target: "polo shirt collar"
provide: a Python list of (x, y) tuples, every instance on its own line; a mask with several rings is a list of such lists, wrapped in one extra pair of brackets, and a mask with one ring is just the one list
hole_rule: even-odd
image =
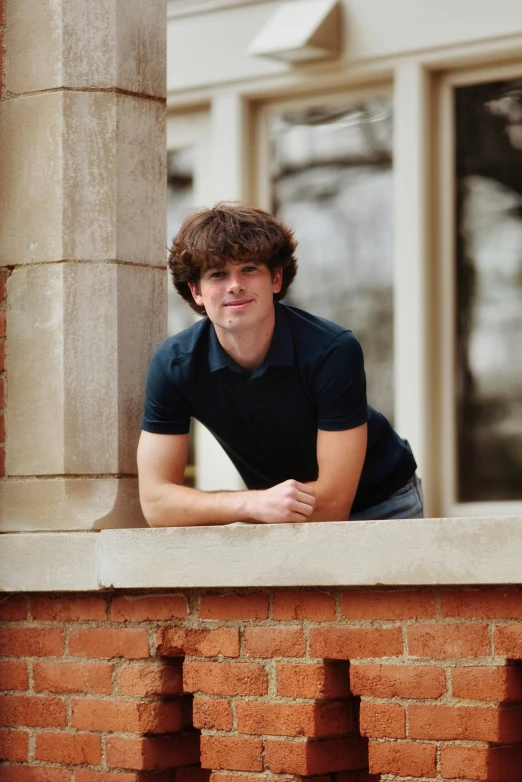
[[(273, 336), (265, 359), (261, 365), (252, 375), (257, 376), (263, 374), (269, 366), (292, 366), (294, 357), (294, 348), (291, 328), (285, 306), (275, 302), (275, 324)], [(213, 324), (209, 321), (209, 363), (210, 371), (214, 372), (227, 367), (242, 374), (250, 374), (247, 370), (237, 364), (224, 350), (218, 340)]]

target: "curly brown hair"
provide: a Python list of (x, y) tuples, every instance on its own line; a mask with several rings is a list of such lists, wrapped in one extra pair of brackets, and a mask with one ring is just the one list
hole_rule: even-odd
[(267, 212), (253, 206), (237, 202), (220, 202), (210, 209), (206, 208), (198, 209), (187, 217), (173, 240), (169, 253), (168, 264), (176, 290), (199, 315), (206, 315), (205, 307), (195, 304), (188, 283), (198, 284), (202, 273), (210, 267), (218, 269), (230, 261), (237, 263), (248, 261), (265, 264), (273, 274), (276, 269), (282, 268), (282, 288), (274, 297), (275, 302), (284, 298), (297, 270), (297, 262), (294, 254), (297, 244), (290, 229)]

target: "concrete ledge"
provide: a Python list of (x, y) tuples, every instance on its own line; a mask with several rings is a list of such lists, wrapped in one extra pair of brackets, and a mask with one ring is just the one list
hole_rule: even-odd
[(0, 535), (0, 590), (8, 592), (83, 591), (92, 591), (101, 588), (98, 573), (98, 537), (96, 533), (58, 533), (6, 534)]
[(114, 588), (129, 589), (233, 587), (453, 585), (522, 584), (522, 517), (489, 518), (407, 520), (271, 525), (234, 524), (224, 527), (102, 530), (98, 533), (3, 534), (0, 538), (0, 588), (5, 591), (88, 591)]

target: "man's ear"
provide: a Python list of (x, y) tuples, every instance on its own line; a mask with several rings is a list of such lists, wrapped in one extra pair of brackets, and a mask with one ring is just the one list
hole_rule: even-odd
[(188, 285), (195, 302), (198, 306), (203, 306), (203, 300), (201, 296), (200, 291), (199, 284), (190, 282), (187, 282)]
[(283, 277), (282, 266), (272, 270), (272, 275), (273, 293), (279, 293), (282, 287)]

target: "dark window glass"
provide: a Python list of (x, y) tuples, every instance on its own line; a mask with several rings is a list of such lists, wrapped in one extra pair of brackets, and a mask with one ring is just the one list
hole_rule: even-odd
[[(186, 215), (194, 205), (194, 152), (191, 146), (167, 152), (167, 238), (170, 245), (182, 222)], [(194, 321), (194, 314), (186, 302), (182, 300), (175, 290), (170, 278), (168, 284), (168, 334), (172, 335), (191, 325)], [(189, 452), (185, 476), (185, 485), (194, 486), (195, 480), (195, 448), (193, 428), (191, 428), (189, 443)]]
[(387, 96), (340, 105), (325, 105), (273, 114), (270, 123), (272, 196), (272, 212), (294, 229), (299, 243), (297, 250), (299, 271), (286, 302), (352, 328), (364, 348), (368, 383), (368, 399), (371, 404), (393, 420), (393, 291), (392, 124), (391, 101)]
[(522, 499), (522, 79), (462, 87), (455, 90), (456, 142), (456, 195), (457, 217), (456, 246), (457, 319), (457, 401), (458, 501), (502, 501)]

